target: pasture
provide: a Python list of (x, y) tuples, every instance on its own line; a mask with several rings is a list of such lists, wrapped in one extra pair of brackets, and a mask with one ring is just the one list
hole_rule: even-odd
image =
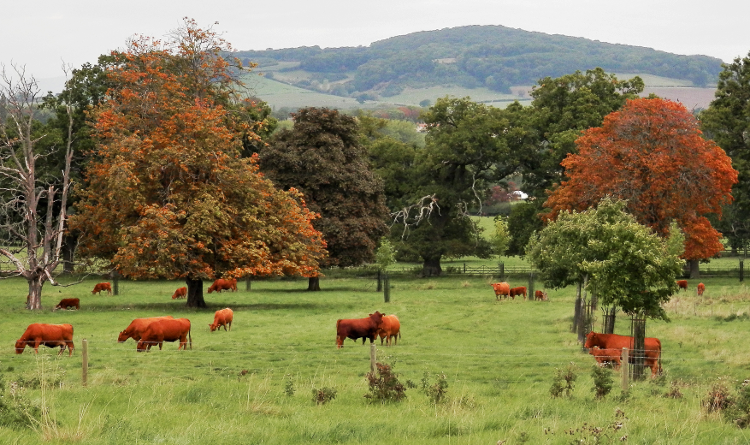
[[(750, 353), (746, 346), (750, 305), (750, 291), (735, 279), (705, 279), (706, 293), (701, 299), (695, 296), (696, 281), (665, 306), (672, 322), (647, 322), (647, 335), (662, 339), (664, 377), (633, 383), (627, 397), (621, 394), (618, 374), (614, 372), (615, 388), (604, 400), (595, 400), (591, 375), (594, 359), (583, 352), (570, 331), (575, 289), (549, 290), (550, 302), (495, 300), (490, 277), (455, 277), (424, 279), (392, 278), (391, 303), (384, 303), (372, 280), (349, 278), (322, 278), (322, 292), (308, 293), (305, 280), (269, 280), (253, 282), (251, 292), (240, 282), (238, 292), (205, 294), (209, 310), (185, 309), (184, 300), (170, 300), (180, 282), (152, 281), (120, 282), (121, 296), (91, 295), (95, 280), (67, 288), (44, 287), (42, 312), (32, 313), (23, 309), (26, 285), (22, 280), (0, 280), (0, 296), (5, 309), (0, 325), (0, 369), (6, 400), (13, 393), (46, 411), (33, 429), (0, 427), (0, 443), (17, 444), (136, 444), (250, 444), (333, 443), (356, 444), (516, 444), (621, 443), (673, 444), (747, 444), (750, 433), (722, 420), (718, 414), (705, 412), (700, 403), (717, 382), (732, 390), (750, 375)], [(404, 401), (383, 404), (366, 399), (370, 347), (347, 339), (340, 351), (335, 348), (335, 324), (337, 318), (360, 318), (375, 310), (399, 316), (403, 334), (396, 347), (377, 346), (378, 361), (392, 363), (401, 383), (413, 383)], [(162, 315), (190, 318), (192, 325), (192, 350), (177, 351), (177, 343), (164, 343), (164, 349), (138, 354), (132, 339), (118, 345), (116, 336), (134, 318)], [(28, 349), (21, 355), (14, 354), (13, 343), (31, 322), (73, 324), (76, 349), (72, 357), (57, 357), (57, 349), (41, 348), (38, 356)], [(577, 378), (570, 397), (549, 397), (555, 371), (573, 364)], [(215, 310), (228, 306), (235, 311), (231, 332), (208, 330)], [(448, 385), (445, 400), (436, 404), (422, 390), (423, 382), (432, 387), (443, 375)], [(61, 298), (81, 298), (81, 311), (50, 311)], [(89, 343), (88, 386), (81, 386), (82, 339)], [(335, 389), (336, 398), (321, 406), (312, 401), (312, 390)], [(629, 324), (624, 315), (618, 314), (617, 333), (628, 334)], [(664, 397), (677, 388), (682, 398)], [(515, 287), (526, 283), (510, 280)]]

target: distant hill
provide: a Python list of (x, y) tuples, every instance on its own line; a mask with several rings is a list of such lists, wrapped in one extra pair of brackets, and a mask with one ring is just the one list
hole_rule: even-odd
[[(455, 96), (469, 96), (473, 99), (502, 105), (514, 100), (528, 100), (527, 90), (543, 77), (556, 77), (597, 67), (612, 73), (631, 73), (659, 80), (654, 83), (644, 78), (648, 87), (661, 88), (657, 94), (674, 99), (663, 92), (664, 88), (680, 87), (688, 108), (708, 105), (695, 97), (710, 97), (721, 69), (722, 60), (706, 56), (683, 56), (641, 47), (605, 43), (579, 38), (533, 32), (499, 26), (468, 26), (413, 33), (378, 41), (366, 47), (321, 48), (317, 46), (261, 51), (239, 51), (234, 54), (246, 63), (257, 63), (256, 73), (262, 73), (266, 79), (247, 78), (256, 95), (274, 106), (295, 108), (300, 106), (319, 105), (318, 101), (337, 104), (340, 109), (354, 104), (374, 106), (380, 104), (411, 105), (424, 104), (447, 94)], [(286, 93), (279, 93), (282, 84), (288, 88)]]

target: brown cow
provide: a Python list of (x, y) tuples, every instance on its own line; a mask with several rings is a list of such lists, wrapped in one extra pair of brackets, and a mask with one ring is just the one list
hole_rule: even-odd
[(172, 296), (172, 299), (185, 298), (186, 298), (187, 294), (187, 287), (181, 287), (176, 290)]
[(154, 321), (165, 319), (173, 319), (173, 316), (160, 316), (162, 317), (140, 318), (134, 319), (128, 326), (127, 328), (119, 333), (118, 339), (118, 343), (124, 343), (127, 339), (132, 338), (136, 341), (140, 341), (141, 337), (148, 326)]
[(158, 345), (161, 351), (164, 340), (165, 341), (171, 342), (179, 340), (178, 350), (182, 349), (186, 351), (188, 338), (190, 342), (190, 347), (192, 350), (191, 325), (189, 320), (185, 318), (167, 319), (156, 320), (150, 323), (143, 333), (140, 340), (137, 345), (137, 352), (149, 351), (153, 345)]
[(53, 308), (53, 312), (59, 309), (66, 309), (70, 307), (73, 307), (78, 310), (80, 309), (80, 302), (79, 298), (70, 298), (66, 299), (61, 299), (59, 303)]
[(383, 340), (386, 339), (386, 345), (390, 346), (393, 341), (394, 346), (397, 342), (397, 339), (400, 338), (400, 321), (396, 315), (391, 315), (387, 316), (382, 316), (382, 324), (378, 332), (378, 334), (381, 340), (381, 345), (383, 345)]
[(362, 338), (362, 343), (365, 344), (365, 339), (369, 338), (372, 345), (377, 335), (378, 331), (382, 327), (383, 315), (377, 311), (366, 318), (354, 319), (338, 319), (336, 323), (337, 335), (336, 340), (337, 348), (343, 347), (343, 343), (346, 338), (350, 338), (356, 342), (357, 339)]
[(544, 291), (539, 290), (535, 291), (535, 300), (545, 301), (549, 301), (548, 299), (547, 292), (545, 291)]
[(219, 293), (223, 290), (237, 291), (236, 279), (217, 279), (208, 289), (209, 294), (215, 291)]
[[(231, 326), (233, 321), (233, 311), (229, 308), (225, 308), (215, 312), (215, 316), (213, 324), (209, 324), (211, 332), (215, 331), (217, 328), (224, 327), (225, 331), (231, 330)], [(228, 325), (229, 329), (226, 329)]]
[(73, 338), (73, 326), (69, 324), (52, 324), (34, 323), (29, 325), (21, 337), (15, 344), (15, 350), (17, 354), (21, 354), (27, 345), (33, 345), (37, 355), (40, 344), (51, 348), (59, 346), (60, 348), (58, 355), (62, 354), (67, 346), (71, 357), (74, 349)]
[(501, 295), (508, 297), (510, 293), (510, 287), (508, 283), (506, 282), (499, 282), (501, 283), (496, 283), (490, 284), (493, 288), (495, 292), (496, 298), (496, 300), (498, 300)]
[(95, 285), (94, 290), (93, 288), (92, 294), (100, 294), (101, 291), (107, 291), (107, 293), (111, 295), (112, 291), (111, 286), (109, 282), (103, 282)]
[[(626, 348), (633, 349), (633, 337), (614, 334), (605, 334), (590, 332), (586, 337), (586, 341), (584, 347), (589, 349), (597, 346), (602, 349), (621, 349)], [(661, 352), (661, 344), (659, 339), (646, 337), (644, 343), (645, 365), (651, 368), (653, 377), (662, 371), (660, 364)]]
[(527, 298), (527, 288), (522, 286), (520, 287), (511, 288), (509, 292), (509, 296), (513, 299), (517, 296), (523, 295), (525, 301)]
[(705, 291), (705, 286), (703, 283), (699, 283), (697, 286), (697, 294), (698, 296), (702, 296)]
[(680, 289), (684, 289), (686, 292), (688, 288), (688, 281), (686, 280), (677, 280), (676, 282), (678, 286), (678, 292), (679, 290)]
[(613, 364), (614, 369), (619, 369), (621, 362), (622, 349), (601, 349), (596, 346), (590, 349), (589, 348), (589, 353), (594, 357), (598, 364), (602, 367), (606, 366), (608, 362), (609, 363)]

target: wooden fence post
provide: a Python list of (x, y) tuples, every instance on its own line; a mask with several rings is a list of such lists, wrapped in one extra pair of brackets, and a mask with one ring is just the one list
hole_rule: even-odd
[(251, 291), (251, 280), (250, 276), (247, 276), (245, 280), (246, 280), (246, 291)]
[(88, 366), (88, 356), (87, 339), (84, 338), (82, 341), (82, 386), (85, 387), (87, 386)]
[(528, 300), (531, 301), (535, 299), (534, 294), (534, 275), (532, 271), (530, 274), (529, 272), (528, 285)]
[(504, 263), (499, 263), (498, 267), (499, 269), (499, 273), (500, 281), (505, 281), (505, 274), (504, 267)]
[(376, 345), (373, 341), (371, 344), (370, 353), (370, 365), (371, 373), (375, 373), (376, 355)]
[(621, 365), (621, 371), (622, 381), (621, 386), (623, 392), (627, 392), (629, 388), (629, 376), (630, 372), (629, 365), (629, 352), (628, 348), (622, 348)]
[(384, 275), (384, 302), (389, 304), (390, 300), (390, 280), (387, 271)]
[(744, 260), (740, 260), (739, 263), (739, 281), (742, 282), (744, 281)]

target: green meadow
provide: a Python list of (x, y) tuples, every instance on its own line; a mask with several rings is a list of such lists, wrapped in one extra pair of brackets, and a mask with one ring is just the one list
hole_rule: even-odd
[[(614, 390), (602, 400), (595, 399), (591, 374), (594, 362), (570, 333), (575, 289), (548, 289), (550, 302), (496, 300), (490, 285), (494, 277), (454, 276), (420, 280), (398, 275), (392, 278), (391, 303), (384, 303), (373, 279), (327, 277), (321, 280), (322, 292), (309, 293), (304, 280), (255, 280), (250, 291), (240, 282), (238, 292), (205, 295), (209, 310), (185, 309), (184, 300), (171, 300), (172, 292), (183, 283), (162, 281), (123, 281), (119, 296), (91, 295), (95, 280), (64, 288), (44, 286), (42, 312), (23, 310), (27, 284), (21, 280), (0, 280), (0, 293), (5, 309), (0, 325), (0, 367), (5, 405), (39, 407), (30, 427), (0, 427), (0, 444), (292, 444), (296, 443), (395, 444), (562, 444), (577, 443), (722, 444), (749, 443), (750, 434), (701, 406), (711, 387), (723, 384), (731, 394), (750, 373), (750, 352), (746, 346), (750, 320), (750, 291), (736, 279), (704, 279), (707, 290), (702, 298), (695, 297), (696, 281), (665, 305), (672, 322), (648, 321), (646, 334), (662, 339), (664, 376), (632, 383), (626, 395), (621, 390), (619, 372), (612, 371)], [(402, 337), (396, 346), (386, 347), (376, 340), (378, 361), (391, 364), (400, 382), (409, 387), (401, 402), (373, 402), (366, 398), (371, 347), (347, 339), (342, 350), (335, 347), (335, 320), (364, 317), (376, 310), (400, 317)], [(139, 354), (132, 339), (118, 345), (117, 334), (135, 318), (161, 315), (190, 318), (192, 325), (192, 349), (177, 351), (177, 343), (164, 343), (164, 349)], [(72, 357), (44, 347), (15, 355), (13, 345), (29, 323), (72, 323), (76, 348)], [(552, 399), (550, 391), (556, 372), (571, 366), (577, 377), (572, 394)], [(214, 310), (231, 306), (236, 316), (231, 331), (209, 332)], [(50, 311), (60, 298), (80, 297), (81, 311)], [(442, 379), (449, 385), (439, 403), (425, 391)], [(86, 386), (82, 386), (82, 340), (87, 340), (89, 366)], [(323, 405), (313, 402), (313, 391), (334, 390), (336, 397)], [(630, 322), (620, 313), (616, 332), (628, 334)], [(525, 281), (510, 279), (511, 286), (525, 285)]]

